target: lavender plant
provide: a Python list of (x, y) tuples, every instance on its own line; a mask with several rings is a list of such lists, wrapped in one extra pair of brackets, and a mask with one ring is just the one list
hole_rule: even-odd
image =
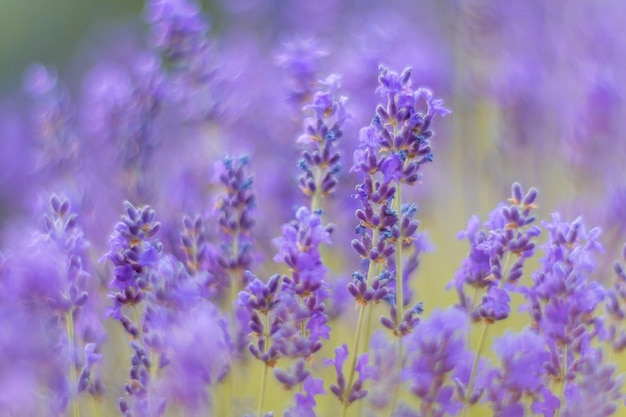
[[(147, 37), (116, 48), (90, 51), (83, 83), (58, 75), (51, 65), (33, 64), (23, 79), (30, 106), (24, 113), (18, 98), (0, 102), (0, 416), (22, 417), (325, 416), (462, 417), (484, 415), (503, 417), (619, 416), (625, 412), (624, 373), (626, 248), (617, 264), (611, 259), (624, 241), (620, 114), (623, 110), (622, 58), (625, 42), (614, 39), (605, 28), (626, 10), (621, 4), (577, 4), (554, 23), (546, 16), (562, 16), (556, 5), (517, 1), (507, 9), (495, 3), (372, 4), (356, 9), (350, 1), (275, 5), (264, 1), (214, 2), (204, 11), (196, 0), (147, 0), (145, 15)], [(472, 215), (455, 243), (443, 238), (469, 215), (501, 199), (512, 181), (510, 198), (496, 205), (484, 222)], [(576, 175), (569, 192), (555, 181), (553, 165)], [(537, 57), (524, 54), (530, 30), (542, 40)], [(511, 178), (540, 183), (542, 208), (535, 188), (525, 189)], [(576, 41), (577, 51), (555, 51), (562, 39)], [(441, 118), (451, 113), (438, 94), (455, 109), (452, 122)], [(571, 33), (573, 27), (589, 28), (589, 36)], [(343, 173), (347, 154), (352, 156), (352, 169)], [(579, 72), (564, 71), (575, 58)]]

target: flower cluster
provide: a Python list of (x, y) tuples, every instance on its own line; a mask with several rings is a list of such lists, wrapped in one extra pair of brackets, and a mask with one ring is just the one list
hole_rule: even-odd
[[(498, 207), (492, 212), (488, 221), (481, 227), (478, 217), (474, 216), (468, 222), (467, 229), (457, 236), (461, 239), (467, 239), (470, 245), (469, 254), (449, 285), (455, 288), (459, 297), (459, 305), (470, 314), (474, 321), (482, 320), (490, 323), (507, 318), (511, 313), (509, 291), (514, 287), (523, 274), (524, 261), (533, 256), (535, 245), (533, 239), (540, 234), (540, 228), (531, 225), (536, 218), (531, 215), (538, 192), (532, 188), (524, 195), (521, 185), (515, 182), (512, 187), (512, 195), (507, 205)], [(466, 287), (473, 288), (473, 297), (466, 294)], [(476, 296), (483, 291), (481, 300), (476, 304)]]
[(298, 138), (298, 142), (304, 144), (307, 148), (303, 151), (299, 166), (303, 172), (299, 179), (299, 185), (302, 192), (311, 198), (311, 209), (316, 210), (320, 208), (320, 199), (329, 195), (334, 192), (337, 184), (337, 177), (341, 170), (340, 155), (337, 143), (343, 135), (342, 126), (349, 116), (345, 109), (346, 97), (336, 97), (337, 91), (340, 85), (340, 76), (332, 75), (320, 83), (321, 87), (315, 91), (311, 103), (303, 107), (303, 111), (313, 111), (314, 117), (305, 119), (304, 134)]
[[(0, 103), (0, 416), (135, 417), (207, 416), (294, 417), (326, 416), (469, 417), (485, 413), (499, 417), (606, 417), (623, 414), (626, 403), (622, 353), (626, 347), (626, 245), (611, 273), (611, 262), (626, 239), (620, 217), (623, 194), (619, 114), (623, 114), (624, 78), (612, 62), (626, 43), (613, 38), (605, 28), (626, 10), (619, 4), (572, 6), (557, 24), (545, 24), (549, 6), (477, 4), (386, 4), (357, 8), (350, 2), (320, 0), (313, 2), (210, 2), (211, 18), (196, 0), (146, 0), (146, 41), (133, 41), (120, 29), (112, 48), (105, 36), (80, 58), (94, 62), (79, 85), (45, 64), (32, 64), (23, 80), (30, 107), (23, 116), (20, 96)], [(568, 204), (550, 218), (536, 206), (538, 191), (513, 182), (509, 198), (496, 206), (485, 221), (471, 217), (456, 246), (441, 237), (509, 186), (511, 178), (542, 181), (542, 206), (567, 198)], [(530, 23), (541, 39), (538, 56), (552, 57), (541, 65), (529, 65), (521, 47)], [(576, 53), (554, 53), (552, 44), (588, 36)], [(464, 36), (448, 36), (440, 13), (455, 8), (455, 26)], [(455, 124), (435, 125), (451, 112), (426, 84), (455, 106)], [(570, 168), (571, 188), (553, 181), (563, 165)], [(414, 65), (397, 73), (379, 63), (400, 60)], [(582, 70), (573, 74), (563, 70), (567, 58), (576, 58)], [(456, 72), (450, 57), (471, 63)], [(353, 156), (350, 172), (342, 172), (346, 154)], [(436, 154), (455, 162), (430, 165)], [(440, 249), (433, 257), (426, 229)], [(499, 45), (511, 53), (489, 55)], [(453, 38), (454, 55), (445, 49)]]

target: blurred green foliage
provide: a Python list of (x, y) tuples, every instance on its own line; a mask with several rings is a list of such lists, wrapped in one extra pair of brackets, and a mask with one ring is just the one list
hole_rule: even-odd
[(137, 19), (143, 7), (143, 0), (0, 0), (0, 92), (11, 90), (20, 85), (23, 72), (31, 62), (37, 61), (55, 66), (62, 70), (72, 58), (81, 42), (94, 26), (109, 21)]

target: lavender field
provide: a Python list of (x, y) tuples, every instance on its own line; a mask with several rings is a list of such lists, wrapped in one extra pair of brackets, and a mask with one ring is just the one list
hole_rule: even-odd
[(102, 22), (96, 36), (86, 38), (64, 71), (42, 61), (23, 68), (23, 82), (0, 96), (0, 417), (224, 417), (483, 417), (626, 417), (626, 245), (626, 38), (621, 35), (626, 18), (626, 3), (619, 0), (513, 1), (226, 0), (201, 3), (196, 0), (147, 0), (142, 14), (123, 22)]

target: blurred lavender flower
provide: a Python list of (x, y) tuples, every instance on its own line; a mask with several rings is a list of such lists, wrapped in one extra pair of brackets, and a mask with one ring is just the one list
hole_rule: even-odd
[(150, 0), (146, 6), (146, 17), (152, 28), (152, 36), (153, 46), (161, 52), (167, 63), (171, 64), (171, 70), (167, 87), (168, 97), (186, 120), (202, 121), (213, 117), (218, 110), (219, 101), (215, 92), (215, 76), (217, 60), (208, 37), (210, 26), (207, 18), (202, 14), (199, 4), (194, 0)]
[[(410, 391), (420, 399), (419, 412), (423, 415), (456, 415), (461, 410), (464, 398), (455, 387), (455, 380), (467, 385), (469, 377), (469, 366), (472, 362), (473, 355), (466, 347), (466, 331), (469, 326), (467, 315), (463, 312), (453, 307), (445, 310), (435, 310), (428, 319), (422, 321), (412, 334), (405, 339), (408, 365), (403, 369), (403, 377), (411, 383)], [(476, 389), (470, 394), (470, 400), (475, 402), (481, 390)]]
[(319, 72), (320, 60), (328, 54), (327, 50), (320, 46), (319, 41), (314, 38), (307, 39), (303, 38), (284, 43), (281, 50), (277, 54), (275, 58), (276, 64), (287, 72), (290, 92), (288, 99), (298, 110), (308, 102), (312, 98), (316, 79)]
[(218, 259), (219, 266), (230, 273), (229, 285), (232, 295), (231, 302), (234, 302), (235, 296), (244, 286), (245, 282), (243, 272), (251, 268), (254, 260), (252, 230), (255, 224), (253, 213), (256, 203), (256, 198), (253, 192), (253, 177), (248, 174), (248, 159), (245, 155), (237, 159), (225, 158), (215, 165), (214, 180), (224, 188), (224, 192), (218, 195), (216, 202), (216, 208), (219, 212), (218, 223), (222, 240), (221, 253)]
[(308, 376), (304, 381), (302, 385), (304, 391), (296, 393), (295, 398), (295, 405), (284, 411), (283, 417), (316, 417), (316, 413), (313, 409), (316, 405), (315, 397), (320, 394), (324, 394), (326, 393), (323, 387), (323, 380), (318, 378), (313, 378), (312, 376)]
[(624, 329), (622, 324), (626, 316), (624, 309), (626, 304), (626, 274), (622, 263), (626, 258), (626, 244), (622, 248), (622, 262), (616, 262), (613, 267), (615, 273), (613, 284), (607, 291), (604, 305), (608, 316), (605, 321), (606, 333), (602, 338), (608, 340), (613, 351), (620, 353), (626, 348), (626, 329)]
[(167, 348), (170, 353), (168, 357), (169, 363), (167, 368), (159, 379), (159, 387), (171, 403), (178, 405), (193, 415), (207, 409), (210, 401), (208, 387), (215, 385), (225, 377), (229, 370), (232, 352), (232, 348), (228, 331), (228, 323), (215, 306), (207, 302), (200, 302), (177, 315), (174, 321), (168, 328), (166, 342)]
[(374, 371), (368, 364), (369, 358), (369, 354), (365, 353), (359, 356), (356, 362), (355, 371), (360, 375), (349, 387), (350, 381), (346, 380), (343, 371), (343, 367), (344, 363), (348, 357), (348, 346), (345, 344), (335, 349), (335, 360), (324, 359), (324, 366), (334, 365), (336, 376), (336, 383), (329, 386), (330, 391), (334, 394), (345, 407), (356, 401), (365, 397), (368, 392), (364, 387), (364, 383), (371, 377)]
[[(73, 212), (69, 200), (52, 195), (50, 199), (50, 209), (43, 218), (43, 242), (53, 244), (65, 258), (67, 282), (62, 292), (63, 301), (57, 306), (58, 314), (63, 314), (67, 333), (71, 372), (70, 373), (73, 395), (87, 391), (99, 400), (104, 393), (99, 371), (94, 372), (94, 365), (102, 361), (102, 345), (106, 337), (104, 328), (101, 322), (100, 304), (97, 297), (99, 289), (86, 269), (88, 257), (87, 251), (89, 244), (77, 222), (77, 214)], [(76, 370), (80, 372), (77, 377)]]
[(525, 330), (518, 334), (508, 333), (494, 341), (494, 348), (501, 361), (501, 367), (492, 371), (489, 376), (486, 391), (485, 400), (490, 403), (492, 411), (498, 416), (522, 417), (525, 413), (525, 397), (534, 398), (533, 408), (538, 407), (541, 396), (546, 404), (558, 404), (558, 400), (547, 388), (545, 382), (545, 364), (549, 361), (550, 355), (546, 347), (543, 337), (529, 330)]
[(564, 410), (566, 405), (573, 397), (582, 382), (582, 365), (595, 354), (591, 342), (602, 333), (602, 321), (594, 312), (605, 296), (605, 289), (590, 277), (595, 268), (595, 255), (603, 250), (599, 240), (601, 231), (597, 228), (587, 231), (580, 217), (572, 222), (562, 221), (559, 214), (554, 213), (551, 222), (544, 222), (543, 226), (549, 231), (549, 241), (544, 245), (545, 257), (541, 260), (542, 266), (533, 276), (533, 287), (521, 289), (526, 298), (533, 325), (545, 338), (550, 357), (545, 367), (549, 378), (559, 384), (560, 390), (557, 394), (560, 401), (559, 410)]
[(73, 125), (74, 110), (68, 93), (58, 80), (58, 76), (54, 70), (36, 62), (27, 70), (24, 82), (24, 87), (31, 97), (34, 103), (33, 116), (33, 122), (36, 131), (37, 143), (40, 149), (36, 169), (41, 174), (46, 173), (50, 175), (69, 174), (75, 171), (79, 163), (78, 156), (78, 138)]
[(573, 417), (579, 415), (594, 417), (607, 417), (615, 414), (623, 403), (625, 398), (622, 391), (624, 379), (623, 375), (616, 375), (616, 366), (606, 362), (601, 349), (595, 349), (584, 357), (579, 365), (577, 371), (580, 375), (580, 383), (567, 397), (567, 401), (561, 415), (565, 417)]
[(153, 132), (154, 122), (161, 107), (164, 79), (159, 59), (149, 54), (140, 53), (129, 71), (116, 64), (102, 64), (90, 72), (85, 83), (85, 99), (83, 117), (86, 132), (100, 143), (114, 145), (117, 158), (125, 176), (124, 181), (132, 196), (146, 201), (150, 194), (145, 171), (148, 166), (157, 145), (157, 141)]

